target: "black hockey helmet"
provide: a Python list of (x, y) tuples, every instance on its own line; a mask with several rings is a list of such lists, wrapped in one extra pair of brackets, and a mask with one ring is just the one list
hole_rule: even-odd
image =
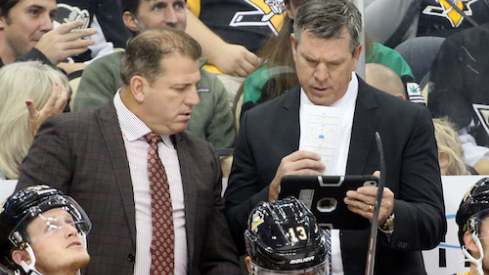
[(26, 229), (30, 222), (35, 218), (42, 215), (42, 213), (54, 208), (62, 208), (68, 212), (73, 218), (73, 222), (79, 232), (85, 235), (90, 231), (92, 225), (88, 217), (81, 207), (70, 197), (63, 194), (56, 189), (45, 185), (40, 185), (26, 188), (18, 191), (6, 199), (0, 206), (0, 267), (9, 270), (20, 270), (20, 267), (12, 260), (11, 251), (14, 248), (24, 250), (31, 241)]
[[(260, 203), (251, 213), (248, 220), (248, 228), (245, 232), (245, 240), (248, 253), (251, 257), (254, 268), (253, 274), (277, 274), (282, 272), (273, 272), (276, 271), (297, 271), (308, 272), (314, 268), (318, 268), (317, 274), (324, 274), (328, 268), (326, 255), (330, 253), (327, 248), (326, 232), (318, 226), (314, 216), (303, 203), (293, 197), (289, 197), (272, 203), (264, 202)], [(257, 272), (257, 270), (261, 270), (266, 272)]]
[(473, 232), (480, 234), (480, 223), (489, 213), (489, 178), (486, 177), (481, 179), (473, 185), (465, 195), (460, 205), (456, 215), (456, 222), (459, 227), (458, 235), (460, 244), (464, 245), (463, 237), (466, 231)]

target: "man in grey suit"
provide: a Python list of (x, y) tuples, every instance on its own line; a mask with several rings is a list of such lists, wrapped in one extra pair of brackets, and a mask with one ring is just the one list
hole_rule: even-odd
[[(281, 178), (286, 175), (350, 175), (379, 174), (379, 156), (374, 136), (377, 131), (382, 138), (386, 163), (385, 177), (386, 181), (378, 221), (380, 230), (378, 243), (375, 274), (426, 274), (420, 250), (433, 248), (441, 241), (446, 231), (446, 224), (440, 175), (437, 159), (437, 151), (430, 114), (426, 108), (395, 97), (369, 86), (354, 73), (362, 47), (359, 37), (361, 30), (361, 16), (356, 7), (346, 0), (309, 0), (299, 9), (294, 25), (294, 32), (291, 36), (293, 55), (300, 86), (273, 100), (251, 109), (243, 116), (234, 155), (234, 160), (228, 187), (225, 194), (227, 218), (240, 254), (244, 252), (243, 233), (246, 228), (246, 219), (254, 206), (261, 201), (273, 201), (278, 198)], [(365, 274), (369, 234), (369, 230), (332, 230), (332, 264), (333, 274)], [(300, 142), (311, 136), (314, 131), (306, 131), (308, 114), (312, 108), (328, 114), (332, 134), (330, 144), (317, 140), (317, 144), (331, 146), (323, 151), (332, 152), (333, 157), (323, 156), (310, 150), (298, 150)], [(345, 199), (349, 210), (371, 221), (377, 188), (362, 187), (354, 191), (349, 191)]]
[(23, 165), (17, 188), (40, 183), (49, 183), (76, 199), (86, 211), (93, 223), (93, 231), (87, 243), (92, 260), (84, 272), (88, 274), (149, 274), (153, 261), (151, 252), (153, 229), (152, 224), (161, 221), (152, 216), (154, 198), (150, 189), (151, 177), (148, 171), (149, 145), (144, 137), (151, 133), (161, 136), (157, 149), (168, 178), (174, 233), (174, 244), (170, 246), (174, 256), (174, 274), (238, 274), (237, 255), (223, 214), (224, 202), (221, 196), (221, 173), (219, 160), (210, 144), (184, 132), (191, 117), (193, 107), (199, 103), (196, 86), (200, 78), (199, 65), (200, 47), (197, 42), (181, 30), (165, 27), (147, 30), (131, 40), (127, 47), (121, 66), (121, 75), (124, 85), (109, 103), (92, 110), (54, 116), (41, 126)]

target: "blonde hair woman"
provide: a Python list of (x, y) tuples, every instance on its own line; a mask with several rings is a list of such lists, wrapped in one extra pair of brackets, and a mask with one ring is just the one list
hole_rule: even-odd
[(465, 162), (463, 149), (457, 133), (454, 129), (454, 125), (445, 118), (435, 118), (433, 120), (435, 131), (435, 137), (437, 142), (440, 168), (441, 175), (470, 175), (470, 173), (467, 169)]
[(37, 61), (27, 61), (14, 63), (4, 66), (0, 70), (0, 178), (7, 179), (17, 179), (20, 172), (20, 165), (27, 152), (40, 125), (47, 117), (62, 112), (67, 102), (67, 92), (68, 80), (64, 75), (48, 65), (43, 64)]

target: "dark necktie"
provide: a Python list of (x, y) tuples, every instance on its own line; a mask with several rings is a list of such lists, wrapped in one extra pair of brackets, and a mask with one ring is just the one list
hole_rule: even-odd
[(153, 132), (145, 135), (146, 140), (150, 145), (148, 152), (148, 173), (150, 185), (152, 220), (152, 227), (153, 229), (151, 247), (151, 268), (150, 275), (174, 274), (174, 232), (171, 200), (168, 181), (165, 169), (158, 154), (158, 143), (162, 141), (161, 136)]

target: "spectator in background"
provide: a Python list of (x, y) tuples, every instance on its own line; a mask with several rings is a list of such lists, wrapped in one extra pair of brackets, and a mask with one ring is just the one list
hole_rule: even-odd
[(130, 33), (125, 27), (120, 16), (121, 10), (119, 0), (58, 0), (56, 17), (54, 20), (54, 28), (66, 22), (77, 20), (83, 20), (84, 24), (80, 29), (92, 28), (97, 29), (97, 33), (90, 37), (96, 41), (94, 45), (89, 46), (87, 51), (79, 55), (68, 58), (66, 62), (62, 62), (57, 66), (63, 68), (67, 73), (71, 73), (84, 69), (91, 60), (104, 56), (113, 52), (114, 48), (124, 48), (128, 38), (130, 37)]
[(446, 38), (441, 47), (432, 65), (428, 97), (428, 105), (433, 117), (448, 117), (450, 121), (454, 123), (464, 149), (466, 164), (473, 166), (480, 166), (489, 159), (489, 126), (487, 113), (489, 109), (489, 78), (485, 77), (489, 72), (489, 56), (485, 50), (489, 44), (489, 22), (479, 26), (458, 32)]
[(218, 70), (212, 70), (212, 72), (219, 72), (235, 76), (245, 77), (253, 71), (258, 63), (256, 54), (267, 36), (272, 33), (278, 34), (285, 12), (283, 1), (266, 1), (262, 0), (248, 1), (233, 1), (229, 0), (217, 2), (209, 0), (189, 0), (188, 4), (189, 8), (187, 12), (189, 23), (186, 31), (198, 41), (203, 46), (203, 56), (209, 58), (209, 63), (216, 66)]
[[(304, 1), (302, 0), (285, 0), (284, 2), (287, 13), (284, 19), (283, 26), (277, 36), (273, 35), (268, 36), (266, 42), (259, 52), (259, 55), (262, 59), (260, 66), (255, 69), (246, 79), (238, 92), (238, 95), (243, 94), (243, 103), (249, 102), (253, 103), (250, 107), (254, 106), (256, 102), (264, 102), (280, 95), (284, 92), (299, 84), (295, 71), (291, 45), (290, 36), (293, 32), (292, 28), (293, 20), (297, 11)], [(248, 109), (246, 106), (244, 109)]]
[(89, 232), (92, 225), (89, 218), (83, 210), (74, 200), (55, 189), (44, 185), (25, 188), (18, 191), (5, 200), (0, 206), (0, 268), (11, 274), (69, 275), (79, 274), (79, 270), (91, 260), (87, 250), (86, 236)]
[(225, 86), (229, 94), (229, 101), (231, 105), (239, 88), (246, 77), (257, 67), (259, 60), (257, 52), (263, 45), (266, 38), (269, 34), (277, 35), (281, 27), (285, 12), (284, 1), (255, 0), (247, 1), (239, 1), (227, 0), (223, 1), (201, 0), (189, 0), (188, 4), (189, 8), (187, 12), (189, 23), (186, 31), (198, 41), (203, 46), (203, 57), (208, 58), (209, 66), (204, 67), (209, 71), (216, 74)]
[[(223, 212), (224, 202), (221, 196), (222, 180), (218, 157), (209, 143), (184, 132), (193, 114), (193, 109), (199, 102), (196, 85), (200, 79), (199, 60), (201, 52), (199, 44), (182, 30), (168, 27), (148, 29), (129, 41), (121, 65), (121, 74), (124, 84), (111, 101), (97, 108), (81, 112), (67, 113), (47, 119), (42, 125), (23, 163), (17, 189), (43, 182), (50, 182), (57, 188), (76, 199), (86, 210), (94, 225), (88, 247), (92, 260), (87, 269), (88, 274), (118, 275), (123, 274), (150, 274), (151, 267), (156, 268), (160, 264), (169, 263), (161, 273), (226, 275), (239, 273), (236, 253)], [(156, 253), (163, 250), (167, 252), (166, 262), (160, 263)]]
[(17, 60), (40, 60), (45, 63), (56, 65), (69, 57), (77, 55), (86, 51), (90, 45), (94, 44), (93, 39), (81, 39), (95, 34), (96, 30), (92, 28), (72, 31), (83, 26), (83, 21), (79, 20), (63, 24), (59, 27), (53, 30), (53, 20), (56, 14), (57, 9), (55, 0), (6, 0), (0, 2), (0, 67), (4, 64), (9, 64)]
[[(467, 168), (464, 159), (464, 154), (462, 146), (458, 136), (452, 124), (446, 119), (435, 118), (433, 121), (435, 133), (435, 138), (437, 142), (438, 154), (438, 159), (440, 167), (440, 172), (442, 176), (447, 175), (463, 175), (478, 174), (472, 167)], [(366, 64), (366, 82), (370, 85), (380, 90), (403, 99), (406, 99), (405, 90), (403, 84), (399, 77), (389, 68), (383, 65), (374, 63)]]
[[(226, 90), (220, 81), (213, 75), (202, 68), (206, 60), (200, 59), (200, 70), (201, 78), (197, 87), (200, 101), (199, 105), (193, 107), (193, 114), (188, 126), (188, 131), (198, 137), (209, 141), (217, 149), (233, 147), (236, 137), (236, 131), (233, 116), (229, 107)], [(124, 51), (119, 51), (95, 61), (84, 70), (74, 101), (73, 111), (77, 111), (94, 108), (111, 100), (123, 84), (120, 74), (120, 65)], [(123, 20), (127, 27), (134, 33), (138, 33), (146, 29), (150, 29), (166, 25), (172, 27), (184, 30), (187, 24), (185, 10), (185, 2), (181, 0), (160, 0), (156, 1), (134, 0), (122, 0)]]
[(366, 83), (378, 89), (403, 99), (407, 99), (412, 102), (420, 104), (426, 107), (426, 101), (419, 89), (417, 84), (413, 82), (405, 83), (393, 69), (382, 64), (376, 63), (366, 63)]
[(463, 253), (466, 258), (466, 261), (470, 263), (470, 272), (463, 275), (489, 275), (489, 248), (488, 244), (489, 238), (489, 187), (489, 178), (483, 178), (476, 182), (466, 194), (461, 202), (456, 215), (456, 222), (459, 227), (458, 234), (459, 240)]
[[(352, 175), (379, 174), (379, 157), (375, 143), (375, 131), (380, 134), (386, 156), (386, 186), (384, 190), (378, 223), (382, 231), (377, 247), (376, 274), (425, 274), (421, 250), (434, 248), (446, 234), (446, 227), (442, 188), (432, 121), (427, 108), (394, 97), (369, 86), (354, 73), (362, 47), (359, 39), (362, 24), (360, 12), (351, 2), (344, 0), (309, 0), (300, 7), (294, 22), (294, 33), (291, 37), (295, 68), (301, 85), (276, 98), (246, 112), (242, 120), (238, 138), (234, 151), (234, 161), (225, 195), (227, 219), (239, 251), (244, 254), (243, 234), (246, 229), (248, 215), (260, 201), (275, 201), (278, 197), (282, 177), (286, 175)], [(332, 230), (332, 259), (333, 273), (364, 274), (370, 230)], [(316, 108), (328, 112), (326, 121), (332, 123), (326, 127), (336, 134), (324, 140), (325, 149), (322, 156), (311, 146), (299, 146), (301, 139), (318, 129), (307, 128), (307, 111)], [(345, 200), (350, 211), (370, 220), (377, 189), (362, 187), (354, 191), (349, 191)]]
[(245, 259), (249, 273), (254, 275), (265, 274), (287, 274), (291, 275), (300, 274), (330, 275), (330, 246), (328, 242), (329, 230), (325, 231), (319, 227), (314, 216), (304, 204), (294, 197), (289, 197), (273, 202), (263, 202), (256, 206), (250, 214), (248, 221), (248, 226), (245, 232), (245, 239), (248, 255)]
[[(365, 3), (365, 24), (366, 32), (375, 41), (383, 44), (394, 49), (399, 44), (407, 39), (419, 36), (429, 36), (446, 37), (460, 30), (471, 28), (478, 24), (483, 24), (489, 20), (489, 7), (486, 0), (459, 0), (455, 1), (443, 0), (367, 0)], [(466, 14), (464, 15), (455, 10), (451, 4), (455, 5)]]
[(402, 81), (399, 77), (393, 70), (386, 66), (381, 64), (375, 63), (366, 63), (365, 78), (366, 83), (380, 90), (388, 93), (402, 99), (406, 99), (406, 94), (405, 87)]
[(0, 113), (0, 179), (17, 179), (20, 173), (20, 169), (21, 163), (27, 152), (41, 123), (48, 117), (62, 112), (66, 104), (68, 94), (67, 90), (68, 80), (64, 75), (47, 64), (43, 64), (38, 61), (27, 61), (23, 62), (18, 62), (7, 65), (0, 69)]
[(454, 128), (453, 124), (449, 122), (447, 118), (435, 118), (433, 120), (438, 150), (438, 156), (440, 167), (440, 172), (442, 176), (449, 175), (468, 175), (472, 174), (467, 169), (464, 159), (464, 152), (459, 138)]

